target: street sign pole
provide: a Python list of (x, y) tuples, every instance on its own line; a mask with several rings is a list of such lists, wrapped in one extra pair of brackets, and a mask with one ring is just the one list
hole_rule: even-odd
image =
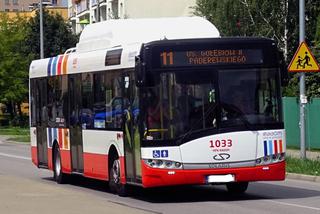
[[(305, 159), (306, 157), (306, 153), (305, 144), (306, 146), (305, 139), (306, 139), (305, 132), (305, 109), (306, 105), (305, 84), (305, 72), (301, 72), (300, 75), (300, 155), (301, 159)], [(305, 38), (305, 0), (299, 0), (299, 39), (300, 43), (304, 42)]]
[(40, 0), (39, 9), (40, 26), (40, 58), (42, 59), (44, 58), (43, 39), (43, 4), (42, 0)]

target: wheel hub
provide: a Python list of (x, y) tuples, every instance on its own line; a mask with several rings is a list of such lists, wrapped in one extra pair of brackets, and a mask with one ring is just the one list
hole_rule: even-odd
[(55, 160), (55, 167), (56, 175), (59, 176), (61, 171), (61, 167), (60, 156), (61, 155), (57, 154)]
[(119, 184), (120, 182), (120, 167), (119, 160), (115, 160), (112, 167), (112, 171), (113, 179), (115, 184)]

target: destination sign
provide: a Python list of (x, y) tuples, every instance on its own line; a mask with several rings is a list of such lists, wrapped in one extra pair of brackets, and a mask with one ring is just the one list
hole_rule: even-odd
[(191, 66), (197, 66), (220, 65), (228, 65), (251, 64), (263, 64), (263, 53), (261, 49), (211, 49), (209, 50), (183, 51), (164, 51), (160, 52), (160, 66), (163, 67)]

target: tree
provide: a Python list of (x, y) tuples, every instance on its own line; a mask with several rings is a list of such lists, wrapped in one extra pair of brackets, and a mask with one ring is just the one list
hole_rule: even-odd
[[(72, 34), (70, 26), (66, 24), (62, 17), (58, 14), (54, 14), (50, 13), (46, 10), (43, 10), (44, 45), (44, 57), (51, 57), (65, 52), (68, 48), (75, 47), (78, 40), (78, 38), (76, 35)], [(39, 41), (40, 35), (40, 18), (38, 10), (36, 16), (30, 19), (29, 24), (29, 29), (27, 35), (27, 41), (29, 41), (29, 51), (35, 55), (35, 58), (40, 58), (40, 45)]]
[(7, 104), (8, 107), (14, 111), (10, 111), (13, 117), (16, 112), (14, 106), (20, 106), (21, 102), (27, 100), (28, 94), (28, 70), (30, 62), (30, 55), (25, 53), (25, 35), (27, 30), (26, 23), (22, 18), (18, 16), (19, 17), (13, 19), (9, 19), (7, 15), (3, 14), (0, 18), (0, 86), (0, 102)]
[[(40, 55), (39, 34), (39, 13), (37, 13), (35, 17), (30, 19), (29, 22), (18, 16), (17, 18), (11, 19), (4, 13), (0, 18), (0, 99), (0, 103), (5, 103), (9, 107), (12, 118), (17, 117), (21, 119), (20, 104), (28, 100), (28, 76), (29, 66), (32, 60), (38, 59)], [(77, 36), (73, 35), (68, 25), (64, 22), (63, 18), (59, 15), (50, 14), (46, 11), (44, 11), (44, 53), (46, 57), (49, 57), (60, 54), (69, 48), (74, 47), (78, 39)]]

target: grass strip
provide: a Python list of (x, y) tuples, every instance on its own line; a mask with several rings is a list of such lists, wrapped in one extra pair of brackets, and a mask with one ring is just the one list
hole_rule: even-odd
[(29, 137), (29, 130), (31, 129), (27, 128), (13, 127), (0, 127), (0, 135), (13, 135), (15, 136), (20, 135), (24, 135), (24, 136), (28, 135)]
[(286, 159), (286, 171), (290, 173), (306, 174), (309, 175), (320, 176), (320, 161), (318, 160), (310, 160), (308, 159), (304, 160), (287, 156)]

